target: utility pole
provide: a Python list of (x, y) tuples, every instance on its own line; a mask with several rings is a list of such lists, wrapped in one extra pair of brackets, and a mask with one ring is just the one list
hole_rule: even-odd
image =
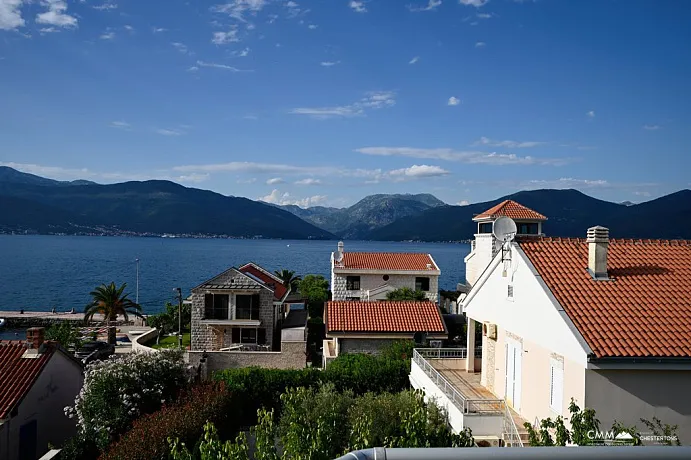
[(182, 349), (182, 332), (181, 328), (182, 318), (181, 319), (182, 301), (183, 303), (181, 289), (180, 287), (174, 289), (178, 294), (179, 310), (179, 314), (178, 312), (179, 319), (178, 338), (179, 348)]
[(139, 258), (135, 258), (136, 266), (136, 299), (135, 303), (139, 306)]

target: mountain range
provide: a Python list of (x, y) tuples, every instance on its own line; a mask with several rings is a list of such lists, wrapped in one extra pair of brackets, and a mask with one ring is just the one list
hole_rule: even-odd
[(476, 229), (472, 217), (507, 199), (512, 199), (547, 216), (543, 229), (548, 236), (584, 237), (588, 227), (599, 224), (608, 227), (612, 237), (640, 238), (691, 239), (691, 190), (684, 190), (640, 204), (606, 202), (573, 190), (544, 190), (524, 191), (486, 202), (462, 206), (447, 205), (430, 194), (372, 195), (347, 208), (280, 206), (183, 186), (167, 181), (129, 182), (107, 185), (84, 181), (63, 182), (20, 172), (8, 167), (0, 167), (0, 232), (63, 234), (160, 235), (165, 234), (251, 238), (256, 237), (294, 239), (351, 239), (405, 241), (456, 241), (471, 239)]

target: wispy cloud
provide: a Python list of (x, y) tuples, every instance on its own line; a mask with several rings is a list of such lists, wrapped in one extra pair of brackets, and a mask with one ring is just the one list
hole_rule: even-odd
[(309, 185), (307, 186), (316, 185), (321, 185), (322, 181), (318, 179), (310, 178), (306, 178), (299, 180), (295, 181), (296, 186), (297, 185)]
[(241, 50), (236, 50), (231, 53), (233, 55), (231, 56), (240, 57), (245, 57), (249, 55), (250, 51), (251, 51), (249, 47), (247, 47)]
[(548, 158), (528, 156), (520, 156), (513, 154), (491, 152), (473, 151), (462, 151), (446, 148), (434, 148), (428, 149), (422, 148), (400, 147), (368, 147), (356, 149), (357, 152), (368, 155), (381, 156), (398, 156), (421, 159), (429, 159), (459, 162), (471, 164), (504, 165), (538, 165), (561, 166), (573, 162), (573, 158)]
[(340, 61), (322, 61), (320, 64), (321, 66), (326, 67), (331, 67), (340, 64)]
[(463, 5), (469, 6), (473, 6), (477, 8), (484, 6), (485, 4), (489, 2), (489, 0), (459, 0), (459, 3)]
[(466, 206), (470, 204), (471, 203), (467, 200), (461, 200), (457, 202), (456, 205), (461, 206)]
[(118, 8), (117, 4), (113, 2), (108, 2), (98, 5), (93, 5), (92, 8), (98, 10), (104, 11), (108, 11), (113, 10)]
[(460, 104), (461, 102), (461, 100), (453, 96), (449, 98), (447, 102), (447, 105), (452, 106), (456, 106)]
[(223, 64), (198, 60), (196, 63), (197, 66), (202, 67), (213, 68), (225, 70), (233, 72), (252, 72), (252, 70), (243, 69), (239, 69), (235, 67)]
[(195, 65), (196, 66), (192, 66), (187, 69), (188, 72), (194, 73), (198, 71), (199, 71), (199, 67)]
[(426, 6), (418, 6), (408, 5), (408, 9), (412, 12), (434, 11), (442, 4), (442, 0), (428, 0), (428, 2)]
[(349, 6), (349, 7), (358, 13), (366, 13), (367, 11), (366, 6), (365, 8), (364, 2), (360, 1), (354, 1), (356, 0), (350, 1)]
[(269, 185), (273, 185), (280, 184), (285, 182), (282, 178), (278, 177), (274, 178), (271, 178), (266, 181), (266, 184)]
[(326, 195), (316, 195), (304, 198), (295, 198), (288, 192), (281, 193), (278, 189), (274, 189), (269, 195), (259, 197), (258, 200), (273, 204), (282, 205), (296, 205), (302, 208), (305, 208), (325, 204), (328, 198)]
[(240, 41), (237, 35), (237, 29), (232, 29), (226, 32), (221, 31), (219, 32), (214, 32), (212, 38), (211, 43), (218, 45), (224, 45), (229, 43), (238, 42)]
[(648, 130), (656, 130), (660, 129), (660, 126), (658, 125), (649, 125), (647, 124), (643, 126), (643, 129)]
[(477, 42), (475, 44), (476, 49), (477, 48), (484, 48), (486, 45), (486, 43), (481, 41)]
[(256, 182), (258, 180), (255, 178), (241, 178), (236, 181), (239, 184), (251, 184)]
[(593, 118), (597, 115), (595, 115), (595, 111), (592, 110), (586, 113), (588, 114), (586, 114), (589, 118)]
[(41, 13), (36, 16), (36, 23), (66, 28), (74, 28), (78, 27), (78, 22), (77, 18), (66, 13), (68, 8), (66, 0), (42, 0), (41, 5), (48, 10), (42, 13)]
[(450, 172), (438, 166), (426, 165), (413, 165), (411, 167), (393, 170), (388, 173), (395, 180), (404, 180), (407, 178), (424, 178), (445, 176), (450, 174)]
[(161, 33), (168, 31), (168, 29), (167, 28), (159, 27), (154, 27), (153, 26), (152, 31), (154, 34)]
[(411, 64), (416, 64), (419, 60), (419, 56), (416, 56), (410, 60), (409, 63), (409, 64), (413, 65)]
[(304, 108), (298, 108), (292, 109), (290, 113), (301, 115), (307, 115), (316, 118), (348, 117), (361, 116), (371, 109), (378, 109), (395, 106), (395, 93), (391, 92), (369, 92), (359, 101), (348, 105), (328, 107)]
[(109, 123), (109, 127), (116, 128), (126, 130), (130, 130), (132, 126), (131, 125), (131, 124), (124, 121), (113, 121)]
[(124, 25), (123, 28), (129, 32), (132, 33), (134, 33), (135, 30), (133, 26), (129, 25)]
[(478, 13), (476, 16), (477, 18), (482, 19), (488, 19), (494, 16), (490, 13)]
[(0, 0), (0, 30), (13, 30), (25, 26), (25, 21), (22, 17), (21, 12), (21, 8), (25, 1), (26, 0)]
[(111, 31), (106, 31), (108, 32), (105, 32), (99, 36), (99, 39), (104, 40), (110, 41), (114, 40), (116, 35), (115, 32)]
[(501, 141), (497, 140), (493, 140), (486, 137), (482, 137), (477, 141), (476, 141), (471, 145), (476, 146), (480, 146), (480, 145), (496, 147), (515, 148), (528, 148), (540, 146), (546, 144), (546, 142), (532, 141), (521, 141), (523, 142), (509, 140), (505, 140)]
[(255, 14), (264, 8), (267, 2), (266, 0), (232, 0), (224, 4), (219, 4), (211, 7), (211, 12), (223, 13), (239, 21), (247, 21), (244, 17), (246, 13)]
[(191, 165), (175, 166), (172, 170), (183, 172), (206, 172), (213, 173), (234, 172), (256, 174), (287, 174), (310, 175), (328, 175), (334, 173), (337, 169), (332, 167), (302, 166), (281, 164), (246, 162), (228, 162), (230, 163)]
[(185, 132), (181, 130), (177, 129), (172, 129), (160, 128), (154, 130), (156, 133), (165, 136), (179, 136), (185, 134)]
[(185, 44), (180, 42), (172, 42), (171, 45), (178, 51), (182, 54), (189, 55), (193, 54)]
[(60, 29), (50, 26), (52, 27), (49, 27), (41, 28), (39, 31), (40, 34), (53, 33), (60, 32)]
[(259, 117), (253, 114), (249, 114), (245, 115), (241, 118), (248, 120), (258, 120), (259, 118)]
[(317, 29), (318, 27), (318, 25), (313, 24), (309, 24), (311, 25), (308, 25), (308, 29), (313, 30)]

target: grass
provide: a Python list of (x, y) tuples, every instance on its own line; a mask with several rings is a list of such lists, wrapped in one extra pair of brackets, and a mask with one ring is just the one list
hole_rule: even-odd
[[(154, 343), (147, 345), (155, 349), (168, 348), (177, 348), (178, 344), (178, 336), (167, 336), (161, 338), (158, 344)], [(190, 345), (190, 341), (191, 333), (187, 332), (183, 334), (183, 348), (186, 349)]]

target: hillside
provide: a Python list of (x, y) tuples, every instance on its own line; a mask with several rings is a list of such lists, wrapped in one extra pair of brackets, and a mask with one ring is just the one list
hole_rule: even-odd
[[(544, 232), (549, 236), (585, 237), (587, 228), (596, 225), (609, 227), (611, 237), (654, 238), (691, 238), (691, 190), (685, 190), (645, 203), (630, 205), (612, 203), (594, 198), (575, 190), (536, 190), (520, 192), (491, 201), (464, 206), (447, 206), (430, 209), (412, 217), (395, 221), (391, 224), (367, 233), (365, 239), (386, 241), (390, 240), (453, 241), (471, 239), (476, 230), (476, 224), (472, 222), (472, 217), (507, 199), (512, 199), (547, 216), (549, 220), (544, 225)], [(661, 225), (660, 216), (668, 216)]]
[(335, 208), (318, 207), (303, 209), (296, 206), (282, 206), (282, 208), (317, 226), (346, 239), (361, 239), (374, 230), (390, 224), (399, 219), (417, 215), (429, 209), (446, 205), (431, 194), (419, 194), (415, 195), (407, 194), (378, 194), (366, 197), (350, 207), (341, 209)]
[(253, 237), (303, 239), (312, 238), (327, 239), (335, 236), (281, 209), (244, 198), (227, 197), (213, 192), (186, 187), (167, 181), (130, 182), (108, 185), (93, 184), (64, 186), (64, 183), (53, 184), (40, 181), (19, 174), (4, 174), (0, 180), (0, 230), (25, 231), (44, 233), (91, 233), (124, 234), (131, 232), (142, 234), (157, 234), (224, 235), (236, 237)]

